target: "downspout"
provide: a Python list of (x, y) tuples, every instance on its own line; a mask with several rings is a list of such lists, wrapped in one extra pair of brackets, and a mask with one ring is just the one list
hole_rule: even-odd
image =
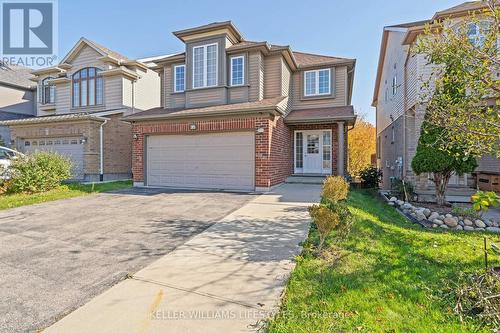
[(100, 171), (100, 176), (99, 176), (101, 183), (104, 179), (104, 149), (103, 130), (103, 126), (107, 123), (108, 119), (103, 119), (105, 120), (101, 123), (99, 131), (100, 135), (100, 168), (99, 173)]
[(135, 112), (135, 84), (136, 80), (133, 80), (131, 84), (132, 84), (132, 88), (131, 86), (132, 92), (132, 102), (131, 100), (132, 114), (136, 113)]

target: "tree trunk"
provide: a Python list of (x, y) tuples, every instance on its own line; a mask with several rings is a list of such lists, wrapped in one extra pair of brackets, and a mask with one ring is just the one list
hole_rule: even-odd
[(436, 203), (439, 205), (445, 205), (446, 202), (445, 195), (450, 177), (451, 177), (451, 172), (444, 172), (440, 173), (434, 173), (435, 192), (436, 196)]

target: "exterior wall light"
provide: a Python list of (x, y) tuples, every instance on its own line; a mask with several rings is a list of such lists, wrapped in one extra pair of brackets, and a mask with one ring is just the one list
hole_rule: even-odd
[(196, 130), (197, 129), (197, 125), (195, 124), (190, 124), (190, 130)]
[(137, 133), (135, 133), (133, 134), (133, 138), (136, 142), (139, 138), (139, 137)]

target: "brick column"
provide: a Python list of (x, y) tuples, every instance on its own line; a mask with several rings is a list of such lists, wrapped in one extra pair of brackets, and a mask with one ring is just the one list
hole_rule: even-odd
[(345, 154), (344, 149), (345, 151), (344, 126), (344, 122), (338, 122), (337, 125), (338, 142), (337, 167), (337, 174), (340, 176), (344, 176), (345, 166), (345, 160), (344, 158)]

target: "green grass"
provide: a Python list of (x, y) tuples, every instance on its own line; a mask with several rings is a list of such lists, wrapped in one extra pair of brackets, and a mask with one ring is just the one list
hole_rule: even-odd
[[(408, 222), (393, 209), (380, 201), (369, 193), (358, 190), (350, 193), (349, 204), (355, 220), (351, 234), (336, 250), (330, 246), (329, 253), (336, 253), (336, 259), (325, 257), (317, 258), (311, 254), (311, 244), (316, 242), (318, 233), (312, 228), (303, 253), (297, 260), (297, 265), (289, 281), (280, 314), (269, 325), (269, 332), (454, 332), (487, 331), (478, 327), (478, 322), (470, 320), (461, 323), (458, 316), (453, 314), (452, 306), (441, 297), (437, 297), (447, 280), (455, 278), (460, 271), (480, 271), (483, 267), (483, 234), (424, 229)], [(500, 242), (500, 236), (488, 234), (489, 241)], [(500, 261), (497, 256), (495, 264), (500, 266)]]
[(28, 194), (4, 194), (0, 195), (0, 210), (45, 202), (81, 196), (90, 194), (103, 192), (127, 188), (132, 186), (132, 181), (118, 181), (114, 182), (89, 184), (83, 184), (75, 183), (62, 185), (58, 188), (44, 193)]

